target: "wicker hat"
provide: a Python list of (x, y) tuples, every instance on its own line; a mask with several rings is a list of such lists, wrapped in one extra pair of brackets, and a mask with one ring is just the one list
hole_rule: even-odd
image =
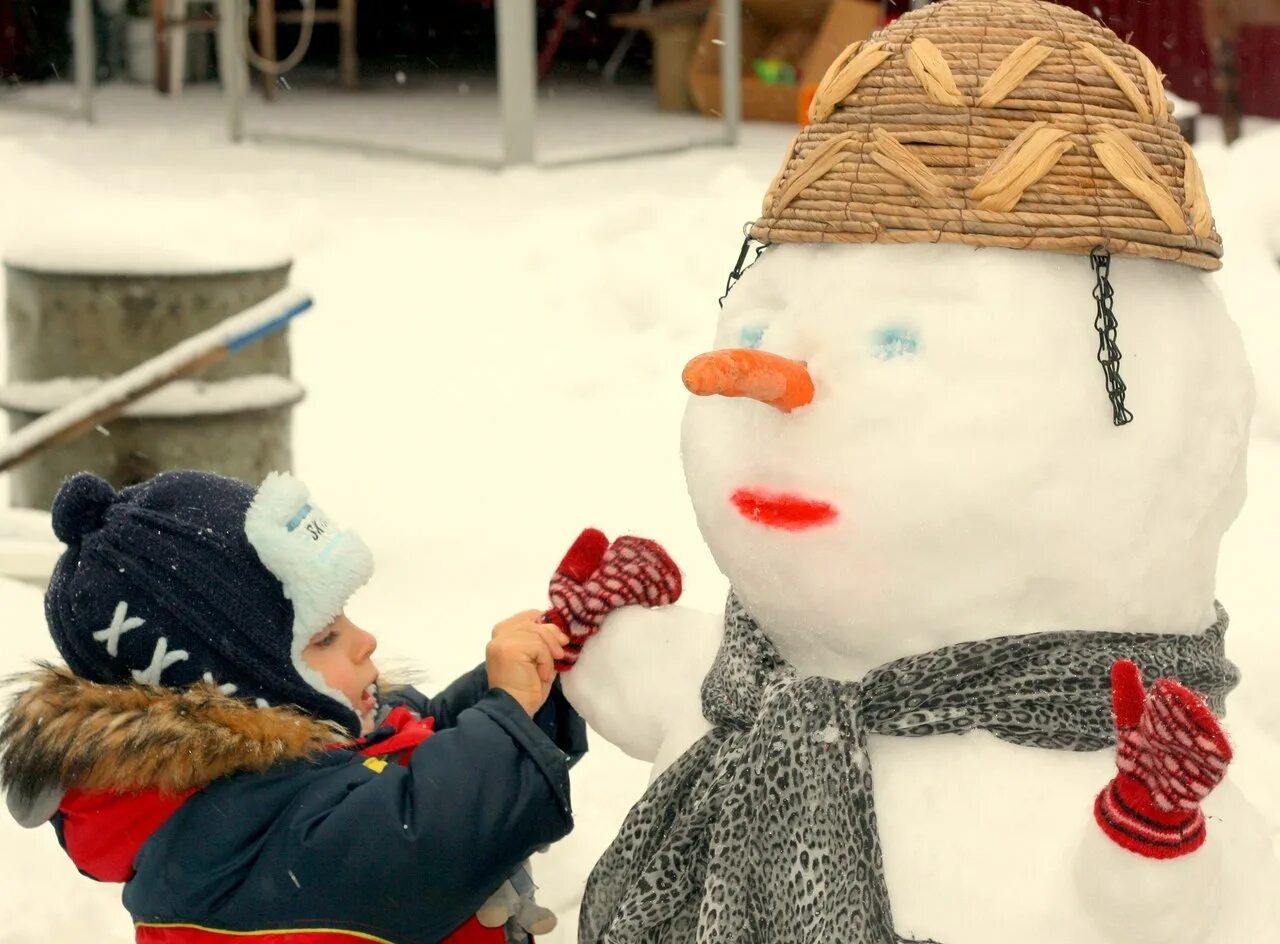
[(851, 46), (831, 65), (813, 97), (809, 124), (794, 141), (750, 234), (763, 242), (946, 242), (1088, 254), (1092, 249), (1176, 261), (1204, 269), (1219, 269), (1222, 252), (1198, 164), (1171, 116), (1159, 71), (1141, 52), (1083, 13), (1039, 0), (947, 0), (903, 16), (868, 40)]

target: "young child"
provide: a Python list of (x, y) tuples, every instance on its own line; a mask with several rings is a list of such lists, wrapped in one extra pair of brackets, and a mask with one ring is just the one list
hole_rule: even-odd
[(24, 826), (52, 823), (64, 848), (83, 875), (121, 884), (140, 944), (228, 944), (249, 934), (260, 944), (505, 942), (507, 931), (483, 927), (473, 915), (535, 849), (566, 836), (572, 827), (568, 769), (586, 750), (585, 726), (561, 696), (553, 668), (569, 638), (530, 610), (497, 624), (483, 664), (431, 699), (410, 688), (380, 690), (374, 637), (343, 615), (346, 600), (372, 576), (372, 556), (357, 536), (336, 526), (313, 505), (303, 484), (286, 475), (272, 475), (258, 488), (210, 473), (170, 472), (117, 493), (104, 480), (84, 473), (65, 482), (53, 506), (53, 526), (67, 547), (55, 570), (45, 600), (48, 627), (67, 666), (42, 666), (14, 702), (0, 731), (0, 777), (10, 809)]

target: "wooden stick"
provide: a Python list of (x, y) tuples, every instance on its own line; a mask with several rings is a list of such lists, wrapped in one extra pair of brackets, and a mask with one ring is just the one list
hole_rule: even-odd
[(74, 439), (119, 416), (130, 404), (179, 378), (217, 363), (247, 346), (284, 328), (291, 320), (312, 307), (313, 299), (295, 290), (285, 290), (201, 333), (185, 340), (20, 429), (0, 447), (0, 473), (5, 472), (43, 451)]

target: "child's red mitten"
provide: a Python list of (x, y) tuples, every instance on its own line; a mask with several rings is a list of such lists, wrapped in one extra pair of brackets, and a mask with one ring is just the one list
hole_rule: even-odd
[(627, 605), (662, 606), (678, 601), (682, 588), (680, 570), (661, 545), (648, 539), (625, 536), (610, 544), (601, 532), (589, 528), (579, 536), (553, 575), (549, 590), (552, 607), (544, 617), (558, 626), (571, 637), (563, 659), (557, 662), (557, 671), (567, 671), (575, 663), (586, 640), (600, 630), (600, 625), (613, 610)]
[(1222, 727), (1206, 704), (1193, 692), (1171, 679), (1159, 679), (1146, 691), (1139, 668), (1125, 659), (1112, 667), (1112, 699), (1117, 731), (1117, 775), (1097, 797), (1094, 815), (1100, 827), (1115, 843), (1142, 856), (1164, 859), (1190, 854), (1202, 845), (1207, 831), (1200, 803), (1222, 780), (1233, 753)]

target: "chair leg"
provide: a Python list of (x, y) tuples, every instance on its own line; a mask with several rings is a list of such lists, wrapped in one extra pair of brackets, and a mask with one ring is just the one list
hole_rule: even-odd
[(1230, 144), (1239, 136), (1241, 116), (1237, 41), (1240, 29), (1238, 11), (1232, 0), (1202, 0), (1201, 9), (1205, 40), (1210, 52), (1214, 87), (1218, 97), (1218, 114), (1221, 121), (1226, 142)]
[[(257, 22), (258, 46), (261, 56), (268, 61), (275, 62), (278, 56), (277, 45), (277, 28), (275, 8), (275, 0), (259, 0)], [(262, 77), (264, 98), (273, 101), (276, 96), (278, 76), (270, 72), (264, 71)]]
[[(601, 71), (601, 78), (605, 84), (612, 84), (616, 81), (617, 75), (629, 49), (640, 31), (633, 28), (626, 31), (620, 40)], [(653, 0), (640, 0), (635, 13), (647, 13), (651, 11), (653, 6)]]
[(345, 89), (356, 89), (359, 81), (357, 34), (357, 14), (356, 0), (338, 0), (340, 39), (340, 82)]
[(1241, 102), (1238, 51), (1238, 47), (1234, 37), (1219, 39), (1216, 49), (1217, 68), (1215, 85), (1219, 94), (1219, 112), (1222, 123), (1225, 142), (1229, 145), (1240, 137), (1243, 111)]
[(151, 0), (150, 4), (152, 17), (155, 53), (154, 72), (154, 80), (156, 91), (161, 94), (169, 93), (167, 8), (167, 0)]
[(170, 95), (178, 96), (182, 95), (187, 62), (187, 30), (183, 23), (187, 15), (186, 0), (168, 0), (168, 18), (172, 25), (168, 27), (167, 40), (168, 64), (168, 90)]

